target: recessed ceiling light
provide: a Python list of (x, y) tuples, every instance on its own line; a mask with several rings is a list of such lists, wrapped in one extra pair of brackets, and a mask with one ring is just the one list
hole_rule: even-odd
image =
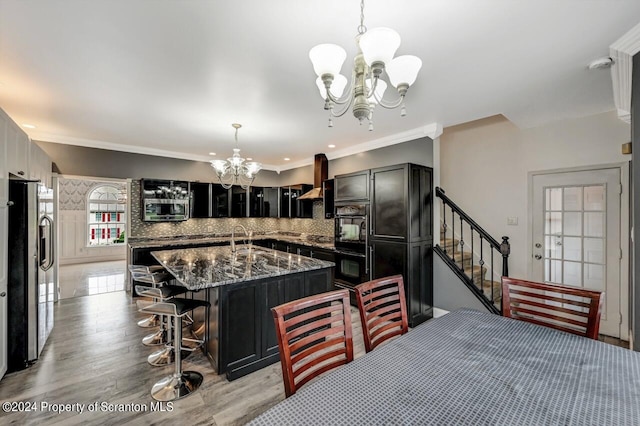
[(35, 129), (36, 127), (37, 126), (30, 124), (26, 124), (26, 123), (21, 125), (25, 128), (31, 129)]
[(249, 161), (253, 161), (253, 158), (247, 157), (247, 159), (245, 160)]
[(334, 148), (337, 146), (333, 144), (331, 144), (327, 146), (330, 148)]
[(286, 157), (285, 156), (284, 161), (290, 161), (290, 158)]
[(215, 156), (217, 154), (214, 152), (209, 152), (210, 157), (211, 156)]

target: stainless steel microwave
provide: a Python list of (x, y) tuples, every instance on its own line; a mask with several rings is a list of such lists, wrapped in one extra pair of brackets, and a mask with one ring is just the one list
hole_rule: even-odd
[(146, 198), (143, 199), (142, 220), (150, 222), (184, 221), (189, 219), (189, 199), (160, 199)]

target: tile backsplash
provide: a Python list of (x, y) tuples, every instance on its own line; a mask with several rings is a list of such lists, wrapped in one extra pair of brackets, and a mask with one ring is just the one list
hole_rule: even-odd
[(131, 237), (143, 237), (147, 238), (192, 235), (230, 234), (234, 225), (241, 224), (249, 230), (260, 233), (265, 232), (284, 231), (334, 237), (334, 221), (330, 219), (324, 219), (324, 214), (322, 201), (313, 201), (313, 219), (257, 218), (237, 218), (191, 219), (181, 222), (162, 222), (154, 223), (142, 221), (140, 208), (140, 180), (133, 180), (131, 186), (131, 213), (130, 217), (131, 223)]

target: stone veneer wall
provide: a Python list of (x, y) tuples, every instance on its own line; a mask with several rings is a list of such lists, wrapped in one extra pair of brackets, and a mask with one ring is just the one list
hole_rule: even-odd
[(130, 237), (159, 237), (193, 235), (224, 234), (230, 234), (234, 225), (241, 224), (249, 230), (256, 232), (266, 232), (285, 231), (333, 237), (334, 233), (334, 220), (324, 218), (323, 206), (321, 201), (315, 201), (313, 205), (313, 219), (259, 218), (232, 218), (192, 219), (182, 222), (168, 222), (150, 223), (141, 221), (140, 202), (140, 180), (134, 180), (131, 184), (131, 233)]

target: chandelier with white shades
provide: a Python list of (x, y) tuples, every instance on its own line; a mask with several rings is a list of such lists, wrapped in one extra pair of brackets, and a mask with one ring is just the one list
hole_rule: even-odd
[[(210, 161), (211, 165), (214, 169), (223, 188), (228, 189), (234, 185), (239, 185), (244, 189), (249, 188), (254, 179), (256, 174), (261, 170), (263, 164), (253, 161), (247, 162), (239, 155), (240, 149), (234, 147), (232, 156), (226, 160), (214, 160)], [(243, 125), (236, 123), (231, 125), (235, 130), (235, 141), (237, 147), (238, 141), (238, 130)]]
[[(380, 27), (369, 30), (364, 25), (364, 0), (361, 0), (360, 24), (357, 29), (356, 43), (358, 47), (358, 53), (355, 58), (349, 89), (345, 92), (347, 78), (339, 73), (346, 58), (346, 51), (340, 46), (333, 44), (320, 44), (310, 49), (309, 56), (317, 76), (316, 82), (321, 96), (325, 101), (324, 109), (329, 111), (328, 127), (333, 127), (333, 117), (340, 117), (346, 113), (353, 104), (353, 115), (362, 123), (368, 119), (369, 131), (373, 131), (373, 111), (377, 104), (389, 110), (401, 106), (401, 117), (406, 115), (404, 99), (409, 88), (415, 81), (423, 62), (416, 56), (406, 55), (393, 57), (401, 42), (399, 34), (392, 29)], [(386, 82), (381, 79), (385, 71), (392, 86), (396, 88), (400, 96), (395, 102), (388, 102), (382, 99), (387, 86)], [(344, 106), (340, 112), (333, 111), (335, 104)]]

